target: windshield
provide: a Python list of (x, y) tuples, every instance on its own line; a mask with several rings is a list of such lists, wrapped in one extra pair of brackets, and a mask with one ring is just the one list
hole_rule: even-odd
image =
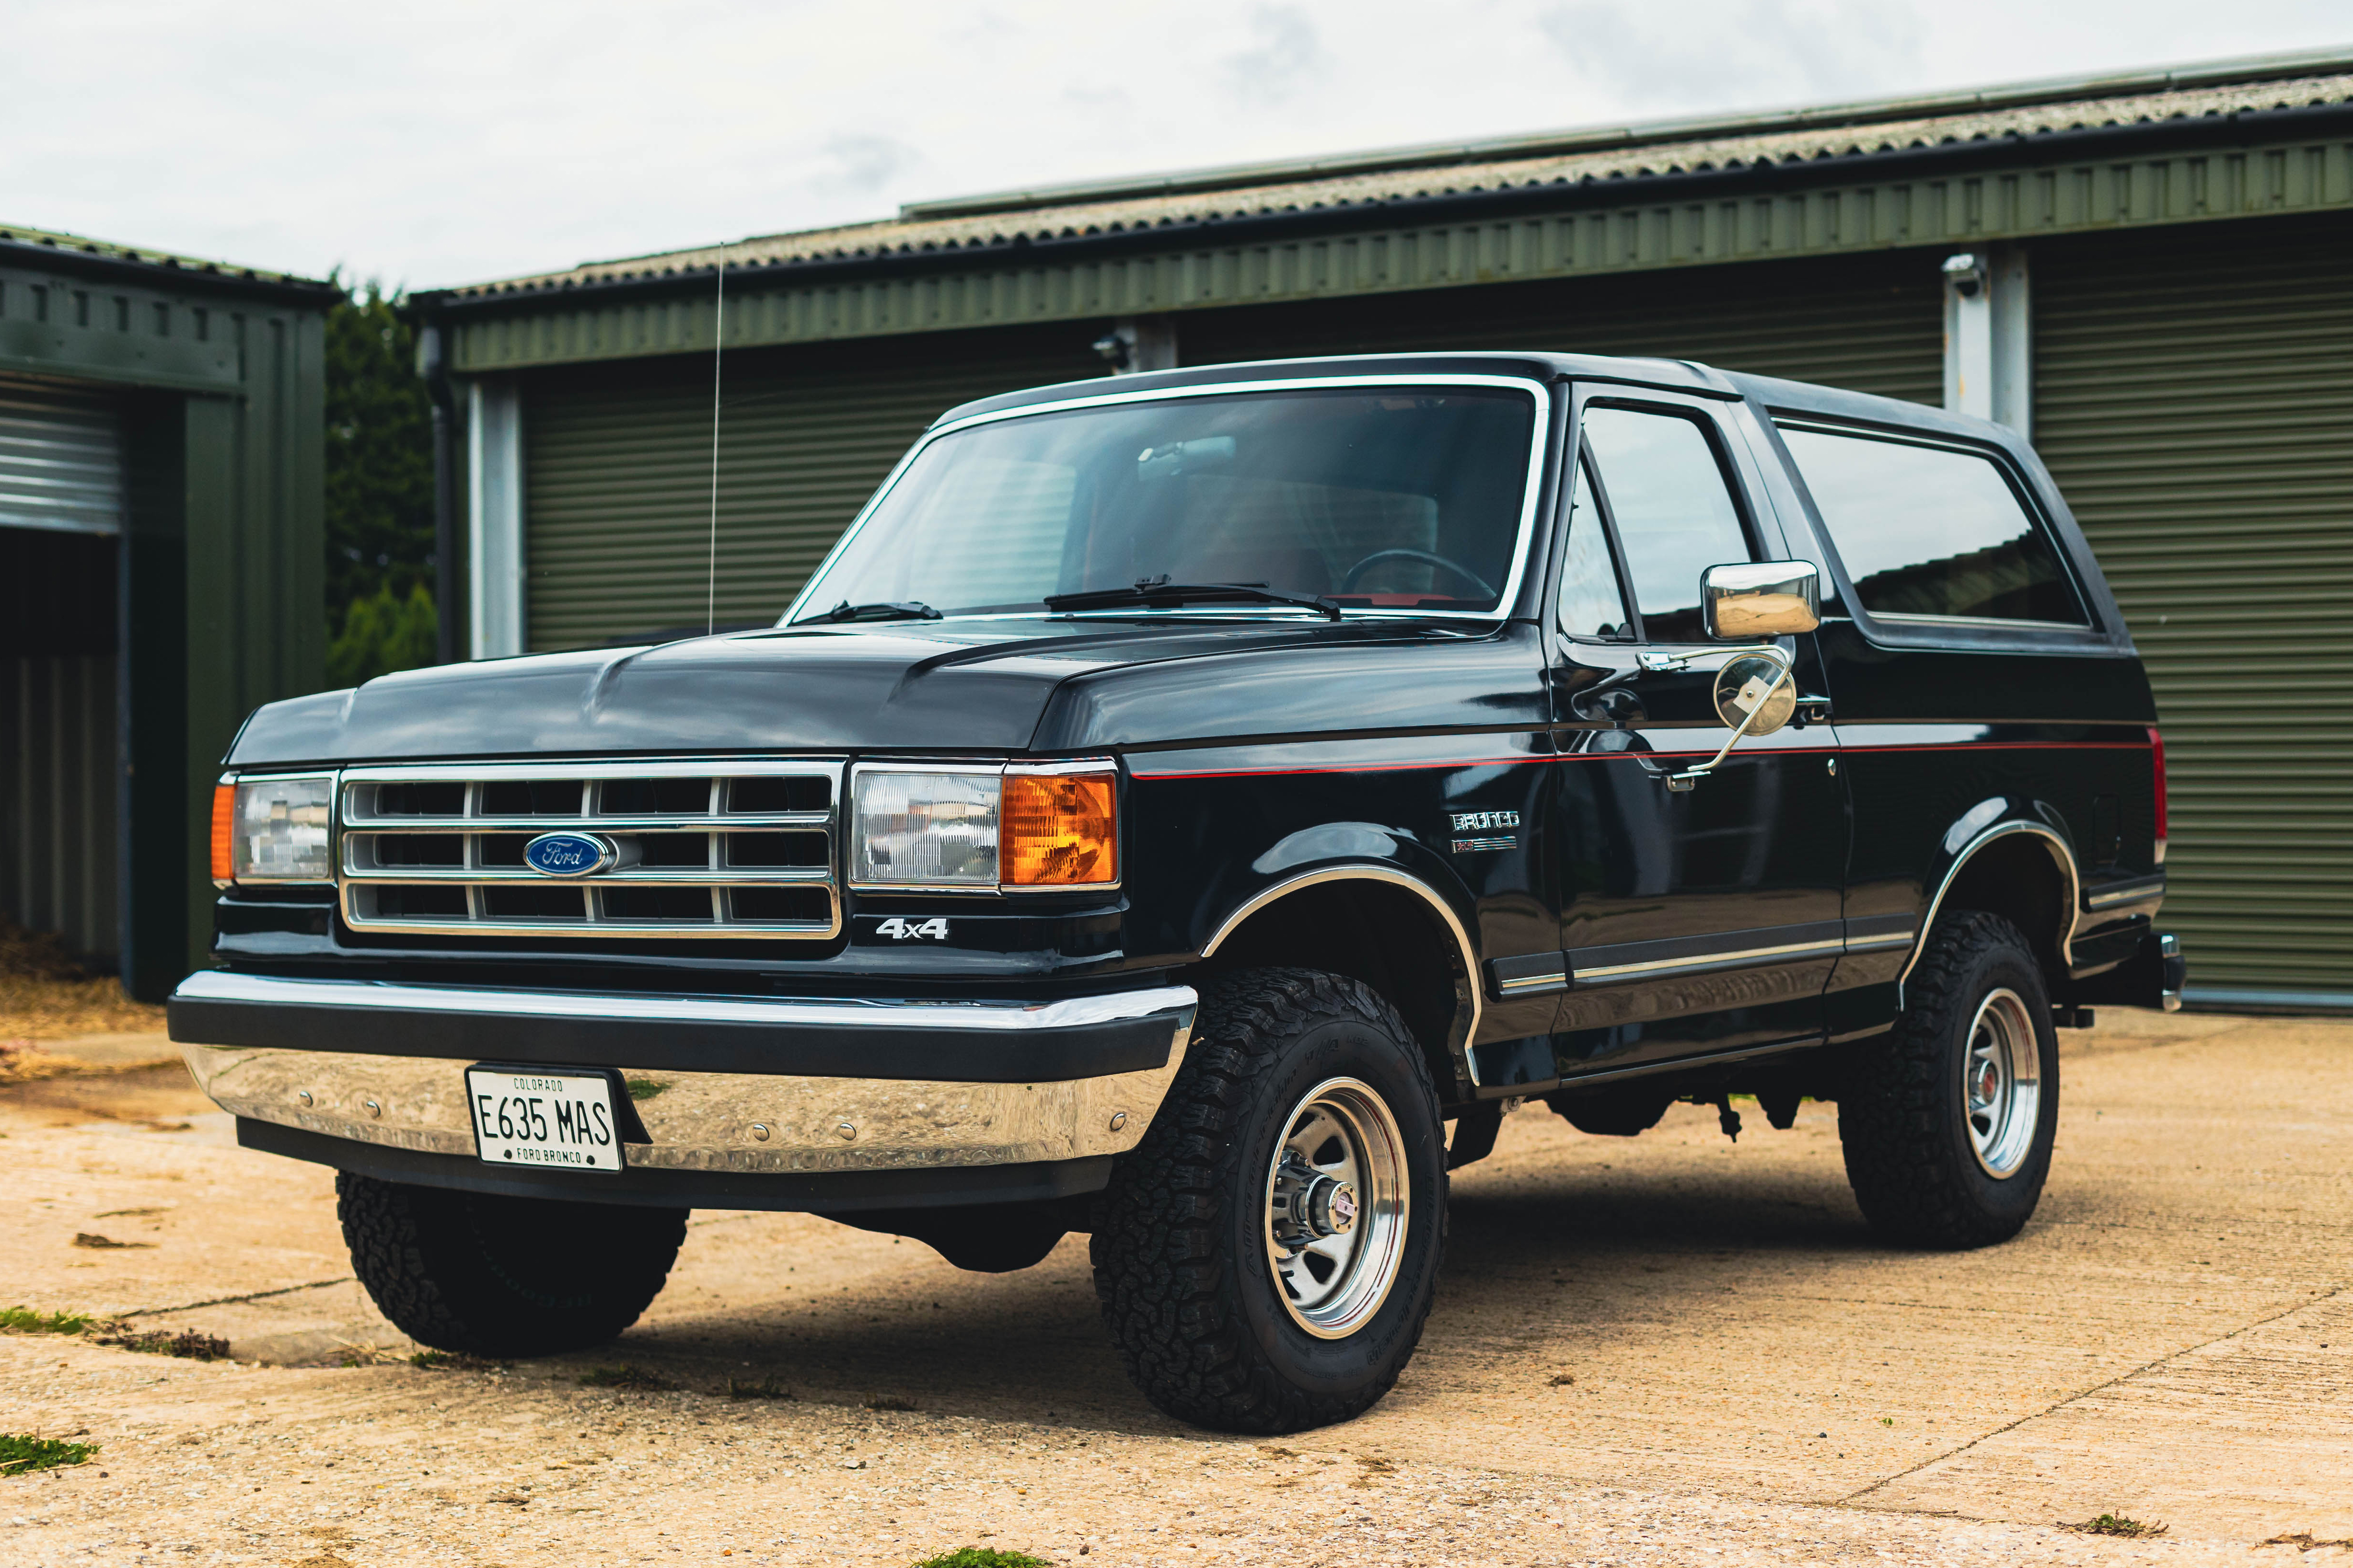
[(810, 587), (798, 619), (821, 619), (837, 605), (920, 605), (944, 615), (1037, 610), (1050, 595), (1131, 588), (1140, 583), (1250, 584), (1293, 595), (1327, 596), (1345, 607), (1473, 612), (1497, 609), (1517, 544), (1537, 412), (1532, 393), (1502, 388), (1398, 386), (1233, 394), (1139, 402), (1002, 419), (950, 433), (926, 445)]

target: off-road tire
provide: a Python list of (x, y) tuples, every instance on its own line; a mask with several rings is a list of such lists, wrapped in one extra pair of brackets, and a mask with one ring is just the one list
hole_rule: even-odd
[(337, 1175), (338, 1214), (357, 1276), (387, 1319), (412, 1340), (437, 1349), (487, 1357), (527, 1357), (583, 1349), (607, 1342), (633, 1323), (659, 1291), (684, 1237), (687, 1210), (507, 1196), (391, 1183), (344, 1171)]
[[(1131, 1379), (1159, 1409), (1193, 1425), (1229, 1432), (1276, 1435), (1346, 1420), (1372, 1406), (1391, 1388), (1416, 1347), (1430, 1309), (1445, 1243), (1448, 1184), (1444, 1130), (1425, 1056), (1395, 1010), (1363, 983), (1314, 970), (1263, 969), (1221, 977), (1204, 986), (1196, 1031), (1180, 1071), (1142, 1142), (1118, 1162), (1100, 1207), (1090, 1249), (1100, 1305)], [(1379, 1094), (1403, 1135), (1407, 1227), (1394, 1281), (1377, 1310), (1345, 1339), (1310, 1335), (1292, 1319), (1269, 1266), (1265, 1207), (1269, 1167), (1293, 1107), (1333, 1078), (1357, 1079)]]
[[(1989, 912), (1957, 911), (1940, 921), (1904, 986), (1905, 1007), (1892, 1034), (1862, 1042), (1853, 1051), (1839, 1101), (1839, 1125), (1847, 1172), (1856, 1198), (1875, 1233), (1896, 1245), (1943, 1249), (1985, 1247), (2015, 1237), (2033, 1213), (2047, 1178), (2055, 1136), (2059, 1095), (2059, 1060), (2044, 980), (2028, 941), (2010, 921)], [(1994, 1178), (1980, 1165), (1970, 1141), (1962, 1079), (1969, 1032), (1981, 1003), (1999, 987), (2008, 987), (2024, 1001), (2037, 1046), (2042, 1091), (2030, 1152), (2012, 1174)]]

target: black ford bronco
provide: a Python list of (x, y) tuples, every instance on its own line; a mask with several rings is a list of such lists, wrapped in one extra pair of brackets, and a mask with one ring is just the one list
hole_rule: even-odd
[(389, 1319), (425, 1344), (497, 1356), (578, 1349), (617, 1334), (661, 1289), (692, 1207), (799, 1210), (923, 1240), (965, 1268), (1019, 1269), (1084, 1230), (1106, 1324), (1137, 1384), (1165, 1411), (1209, 1427), (1271, 1434), (1346, 1418), (1382, 1396), (1423, 1331), (1446, 1236), (1449, 1172), (1490, 1152), (1505, 1109), (1535, 1097), (1590, 1135), (1638, 1135), (1682, 1099), (1789, 1126), (1804, 1097), (1836, 1102), (1848, 1175), (1870, 1225), (1898, 1246), (1969, 1247), (2011, 1237), (2035, 1208), (2054, 1142), (2060, 1026), (2102, 1003), (2176, 1006), (2183, 963), (2152, 922), (2165, 889), (2165, 768), (2148, 682), (2097, 566), (2036, 456), (2007, 429), (1916, 405), (1680, 363), (1527, 353), (1380, 356), (1191, 369), (1018, 392), (952, 410), (918, 442), (773, 629), (421, 670), (260, 709), (237, 739), (214, 803), (218, 960), (173, 999), (172, 1033), (247, 1146), (333, 1165), (354, 1268)]

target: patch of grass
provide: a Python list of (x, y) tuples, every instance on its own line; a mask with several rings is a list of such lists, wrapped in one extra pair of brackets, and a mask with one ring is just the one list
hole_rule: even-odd
[(965, 1547), (923, 1560), (913, 1568), (1052, 1568), (1047, 1561), (1029, 1554), (989, 1548)]
[(164, 1354), (186, 1359), (210, 1361), (230, 1359), (230, 1342), (225, 1339), (191, 1331), (175, 1335), (159, 1331), (143, 1332), (125, 1332), (100, 1337), (99, 1343), (142, 1352)]
[(626, 1363), (617, 1366), (598, 1366), (580, 1375), (577, 1381), (582, 1386), (647, 1391), (673, 1391), (679, 1386), (674, 1381), (645, 1369)]
[(2166, 1533), (2168, 1527), (2165, 1523), (2149, 1524), (2111, 1512), (2105, 1512), (2091, 1520), (2063, 1526), (2081, 1533), (2129, 1538), (2153, 1538)]
[(82, 1463), (98, 1451), (99, 1446), (18, 1434), (0, 1433), (0, 1475), (14, 1475)]
[(455, 1352), (428, 1349), (417, 1352), (406, 1358), (409, 1364), (417, 1368), (476, 1372), (503, 1371), (505, 1363), (463, 1352)]
[(888, 1412), (913, 1412), (919, 1407), (914, 1401), (902, 1396), (878, 1394), (862, 1402), (863, 1407), (871, 1411)]
[(79, 1334), (87, 1331), (95, 1321), (90, 1315), (61, 1311), (46, 1313), (20, 1307), (0, 1309), (0, 1332)]
[(638, 1078), (627, 1079), (627, 1088), (631, 1100), (638, 1102), (648, 1101), (666, 1091), (670, 1085), (660, 1080)]
[(2316, 1539), (2308, 1531), (2295, 1533), (2277, 1535), (2262, 1542), (2261, 1545), (2285, 1544), (2295, 1546), (2301, 1552), (2308, 1552), (2325, 1547), (2353, 1548), (2353, 1538)]
[(762, 1399), (782, 1401), (797, 1401), (797, 1394), (772, 1375), (755, 1381), (730, 1377), (726, 1393), (731, 1399), (741, 1400)]

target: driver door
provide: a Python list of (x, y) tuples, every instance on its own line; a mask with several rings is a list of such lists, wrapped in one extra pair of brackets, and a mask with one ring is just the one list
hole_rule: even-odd
[[(1822, 1033), (1824, 990), (1840, 952), (1848, 814), (1828, 726), (1795, 727), (1742, 742), (1713, 773), (1672, 789), (1669, 775), (1713, 757), (1730, 734), (1713, 703), (1715, 674), (1730, 650), (1704, 633), (1700, 578), (1708, 566), (1762, 558), (1761, 525), (1736, 476), (1738, 445), (1704, 400), (1610, 395), (1586, 401), (1556, 606), (1551, 679), (1557, 773), (1555, 847), (1569, 983), (1552, 1044), (1564, 1079), (1609, 1074), (1649, 1062), (1757, 1049)], [(1781, 644), (1797, 656), (1800, 690), (1820, 689), (1811, 636)]]

